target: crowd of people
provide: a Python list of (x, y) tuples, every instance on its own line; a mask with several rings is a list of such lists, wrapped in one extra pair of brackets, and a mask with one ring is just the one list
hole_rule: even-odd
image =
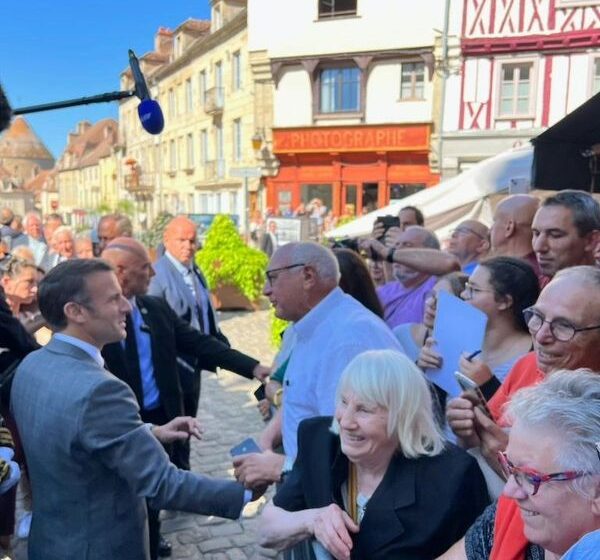
[[(31, 484), (31, 527), (18, 528), (29, 535), (29, 560), (98, 557), (151, 560), (170, 554), (170, 544), (160, 536), (160, 509), (174, 509), (237, 519), (244, 505), (275, 485), (275, 496), (262, 510), (256, 544), (281, 551), (286, 558), (470, 560), (594, 559), (600, 554), (600, 204), (584, 191), (561, 191), (541, 201), (530, 195), (510, 195), (496, 206), (491, 227), (471, 218), (460, 222), (443, 245), (416, 207), (403, 207), (392, 226), (377, 220), (371, 235), (359, 241), (357, 251), (310, 242), (278, 243), (274, 231), (266, 231), (269, 258), (263, 292), (278, 317), (289, 322), (273, 365), (268, 366), (232, 348), (221, 331), (205, 279), (193, 258), (198, 247), (196, 225), (183, 215), (171, 219), (163, 234), (164, 253), (154, 263), (124, 216), (106, 215), (99, 221), (96, 242), (75, 236), (55, 215), (26, 214), (20, 225), (6, 208), (1, 214), (5, 257), (1, 264), (1, 402), (5, 428), (0, 430), (0, 546), (14, 533), (14, 489), (19, 476)], [(265, 383), (265, 400), (259, 409), (270, 418), (257, 442), (259, 449), (233, 457), (234, 480), (211, 479), (190, 471), (190, 437), (202, 435), (197, 421), (202, 371), (219, 367)], [(485, 318), (481, 349), (458, 347), (456, 368), (473, 386), (453, 394), (435, 380), (446, 358), (436, 339), (436, 324), (443, 319), (459, 332), (465, 325), (444, 315), (439, 300), (450, 294)]]

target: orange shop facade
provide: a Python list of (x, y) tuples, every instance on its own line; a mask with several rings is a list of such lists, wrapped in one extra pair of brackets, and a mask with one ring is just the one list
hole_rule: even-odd
[(273, 150), (280, 163), (278, 174), (267, 179), (267, 206), (269, 210), (285, 215), (294, 212), (299, 206), (317, 198), (336, 216), (348, 214), (360, 215), (386, 205), (394, 199), (398, 199), (439, 182), (439, 175), (430, 173), (428, 158), (430, 146), (431, 124), (338, 126), (299, 128), (282, 128), (273, 130)]

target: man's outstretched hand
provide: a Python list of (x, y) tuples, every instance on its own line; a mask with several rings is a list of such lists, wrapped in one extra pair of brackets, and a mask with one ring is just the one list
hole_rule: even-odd
[(177, 417), (162, 426), (154, 425), (152, 429), (152, 433), (160, 442), (165, 444), (177, 441), (184, 441), (188, 439), (192, 436), (198, 439), (201, 439), (203, 431), (199, 423), (195, 418), (189, 417)]

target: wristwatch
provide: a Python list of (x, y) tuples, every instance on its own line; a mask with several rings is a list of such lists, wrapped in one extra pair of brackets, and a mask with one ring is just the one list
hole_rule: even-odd
[(385, 259), (388, 263), (394, 263), (393, 256), (396, 249), (392, 247), (392, 248), (389, 249)]
[(275, 393), (273, 396), (273, 403), (275, 407), (279, 408), (282, 405), (283, 388), (279, 388)]

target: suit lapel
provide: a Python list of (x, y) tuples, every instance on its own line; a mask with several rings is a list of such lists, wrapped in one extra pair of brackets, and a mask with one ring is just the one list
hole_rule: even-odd
[(359, 535), (361, 543), (368, 543), (368, 549), (363, 551), (366, 558), (392, 541), (397, 540), (404, 532), (404, 527), (401, 521), (401, 510), (415, 503), (416, 497), (416, 461), (405, 458), (395, 454), (382, 481), (367, 504)]
[(188, 286), (185, 282), (180, 272), (175, 267), (167, 256), (164, 256), (167, 266), (167, 270), (172, 280), (177, 287), (176, 291), (185, 301), (193, 313), (196, 305), (193, 294)]

